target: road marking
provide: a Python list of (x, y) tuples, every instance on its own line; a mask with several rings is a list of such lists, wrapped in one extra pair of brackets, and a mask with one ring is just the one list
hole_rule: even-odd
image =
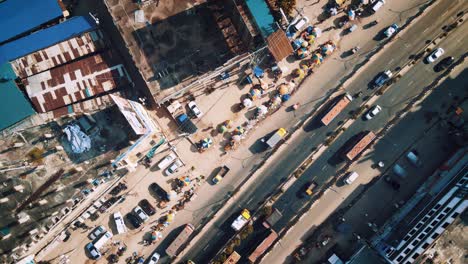
[(206, 250), (209, 246), (209, 244), (207, 244), (202, 250), (202, 251), (206, 251)]
[(426, 28), (423, 32), (424, 33), (430, 28)]
[(414, 83), (413, 79), (412, 82), (411, 80), (408, 84), (408, 86)]
[(253, 199), (253, 197), (247, 201), (247, 204), (249, 204)]
[(315, 135), (315, 132), (314, 132), (310, 134), (311, 137)]
[(394, 61), (394, 58), (393, 58), (387, 63), (390, 63)]
[(322, 171), (324, 171), (327, 167), (327, 165), (325, 165), (322, 167)]

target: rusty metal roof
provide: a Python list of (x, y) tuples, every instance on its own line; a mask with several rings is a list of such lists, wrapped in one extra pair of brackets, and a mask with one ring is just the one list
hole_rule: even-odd
[(285, 33), (282, 29), (278, 29), (278, 30), (271, 34), (267, 39), (268, 48), (275, 59), (278, 62), (285, 58), (294, 52), (290, 42)]
[(78, 58), (95, 52), (105, 47), (104, 37), (100, 30), (88, 32), (80, 36), (75, 37), (38, 51), (29, 54), (14, 60), (10, 62), (16, 74), (22, 79), (72, 61)]
[(107, 51), (64, 65), (49, 70), (29, 77), (22, 80), (26, 91), (32, 102), (38, 112), (47, 112), (84, 100), (86, 100), (102, 93), (110, 91), (131, 81), (124, 67), (115, 56), (109, 51)]

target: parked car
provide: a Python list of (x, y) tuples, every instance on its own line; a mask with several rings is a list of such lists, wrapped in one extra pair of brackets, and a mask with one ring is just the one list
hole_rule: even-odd
[(435, 72), (439, 72), (448, 68), (454, 61), (455, 60), (454, 57), (447, 57), (443, 59), (434, 67)]
[(111, 195), (115, 195), (119, 194), (122, 190), (128, 189), (127, 188), (126, 184), (122, 183), (119, 183), (118, 185), (113, 188), (110, 192)]
[(406, 156), (407, 160), (414, 166), (417, 167), (421, 167), (422, 165), (422, 163), (416, 150), (411, 150), (413, 151), (409, 151)]
[(299, 31), (310, 22), (309, 18), (305, 16), (298, 16), (292, 21), (289, 27), (288, 27), (290, 32), (294, 32), (294, 33)]
[(160, 258), (160, 254), (156, 253), (153, 253), (149, 259), (148, 264), (154, 264), (158, 263), (158, 262)]
[(127, 219), (135, 228), (139, 228), (141, 226), (142, 222), (138, 217), (131, 213), (128, 213), (127, 215)]
[(188, 104), (189, 107), (192, 113), (198, 118), (202, 117), (203, 116), (203, 112), (200, 110), (195, 101), (190, 101)]
[(139, 204), (145, 213), (150, 216), (155, 214), (156, 212), (156, 210), (150, 203), (147, 199), (142, 199)]
[(183, 166), (183, 163), (178, 159), (176, 159), (175, 162), (174, 162), (165, 170), (165, 174), (167, 175), (171, 175), (177, 172), (179, 168)]
[(149, 217), (143, 210), (140, 206), (136, 206), (133, 211), (142, 221), (143, 222), (147, 221), (149, 218)]
[(392, 24), (391, 26), (387, 28), (384, 32), (384, 35), (388, 38), (392, 36), (398, 29), (398, 25), (396, 24)]
[(167, 191), (165, 190), (160, 186), (156, 183), (152, 183), (150, 186), (150, 188), (161, 200), (166, 201), (170, 201), (170, 197)]
[(101, 225), (101, 226), (96, 227), (89, 235), (89, 239), (94, 240), (102, 234), (106, 232), (107, 231), (104, 226)]
[(430, 63), (434, 62), (435, 61), (443, 55), (445, 51), (441, 48), (438, 48), (434, 50), (426, 59), (427, 62)]
[(101, 257), (101, 253), (99, 251), (94, 245), (93, 243), (89, 243), (86, 245), (86, 249), (88, 252), (90, 257), (95, 260), (99, 259)]
[(385, 183), (386, 182), (395, 190), (399, 190), (401, 186), (398, 181), (397, 181), (393, 179), (388, 175), (384, 176)]
[(370, 110), (369, 110), (365, 116), (365, 119), (368, 120), (372, 119), (374, 117), (382, 110), (380, 106), (378, 105), (373, 106)]
[(399, 164), (395, 164), (393, 167), (393, 171), (395, 174), (396, 175), (402, 178), (406, 178), (407, 177), (407, 173), (405, 169), (400, 165)]
[(390, 70), (386, 70), (386, 71), (378, 75), (378, 76), (374, 82), (373, 88), (379, 88), (386, 84), (391, 78), (392, 78), (393, 74)]
[(172, 161), (177, 158), (176, 154), (174, 153), (170, 153), (170, 154), (164, 157), (158, 164), (158, 168), (162, 170), (163, 169), (167, 168)]

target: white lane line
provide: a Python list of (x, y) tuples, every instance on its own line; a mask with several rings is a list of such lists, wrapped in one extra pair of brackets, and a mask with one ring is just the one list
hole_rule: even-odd
[(253, 199), (253, 197), (247, 201), (247, 204), (249, 204)]
[(426, 28), (423, 32), (424, 33), (430, 28)]
[(389, 64), (393, 62), (394, 60), (394, 58), (393, 58), (387, 63)]
[(202, 250), (202, 251), (206, 251), (206, 250), (209, 246), (209, 244), (207, 244)]
[(413, 84), (415, 82), (413, 80), (409, 82), (408, 85), (409, 86)]
[(315, 132), (314, 132), (310, 134), (310, 138), (311, 137), (315, 135)]
[(327, 167), (327, 165), (324, 165), (321, 170), (324, 171)]

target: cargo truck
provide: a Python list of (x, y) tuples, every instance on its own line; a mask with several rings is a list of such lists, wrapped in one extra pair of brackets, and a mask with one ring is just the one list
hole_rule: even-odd
[(195, 227), (191, 224), (187, 224), (182, 231), (169, 246), (166, 250), (167, 255), (171, 256), (169, 257), (175, 257), (178, 252), (182, 246), (184, 244), (187, 242), (190, 236), (193, 232)]
[(353, 147), (348, 150), (345, 155), (347, 159), (351, 161), (359, 154), (374, 140), (376, 136), (375, 135), (372, 131), (368, 131), (368, 132), (363, 133), (361, 137), (353, 146)]
[(246, 209), (245, 208), (242, 212), (235, 220), (232, 224), (231, 226), (234, 230), (239, 231), (249, 222), (251, 217), (250, 212)]
[(332, 122), (332, 121), (353, 99), (351, 95), (347, 93), (344, 94), (340, 96), (342, 97), (332, 105), (326, 112), (321, 119), (322, 124), (326, 126)]
[(279, 128), (266, 142), (266, 143), (270, 148), (274, 148), (278, 143), (278, 142), (282, 140), (283, 138), (287, 133), (286, 129), (282, 128)]
[(227, 166), (223, 165), (225, 166), (221, 167), (217, 174), (213, 177), (212, 182), (215, 184), (219, 183), (230, 170)]

